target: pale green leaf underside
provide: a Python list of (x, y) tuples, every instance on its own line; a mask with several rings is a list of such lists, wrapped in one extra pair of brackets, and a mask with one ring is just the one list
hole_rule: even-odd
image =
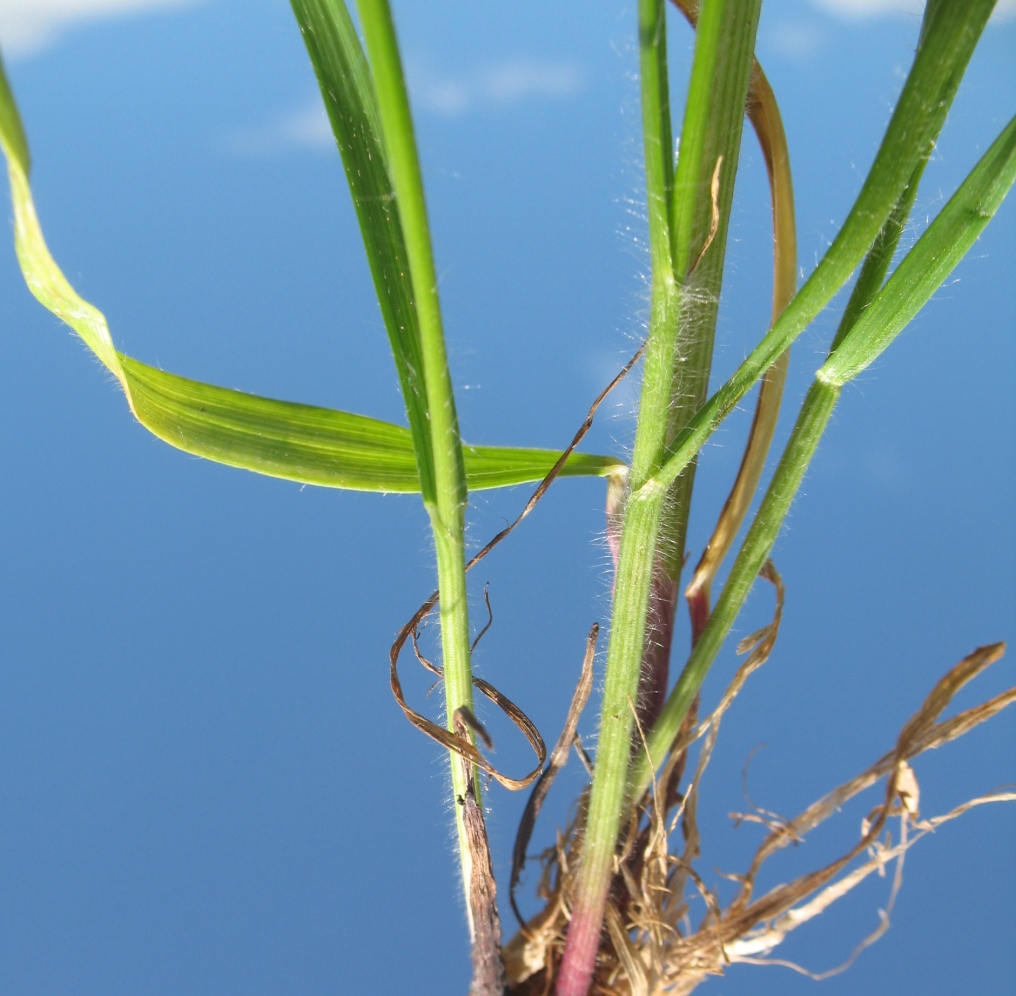
[[(50, 255), (38, 221), (28, 181), (28, 152), (17, 110), (0, 63), (0, 144), (7, 159), (14, 214), (16, 252), (29, 289), (43, 305), (72, 327), (122, 385), (134, 415), (153, 434), (180, 449), (217, 462), (301, 483), (382, 492), (419, 492), (419, 478), (409, 429), (356, 414), (275, 400), (191, 380), (153, 368), (116, 351), (103, 314), (77, 294)], [(491, 488), (541, 480), (560, 455), (554, 450), (490, 447), (465, 447), (465, 463), (469, 488)], [(617, 472), (625, 465), (617, 458), (572, 454), (561, 476), (605, 476)]]

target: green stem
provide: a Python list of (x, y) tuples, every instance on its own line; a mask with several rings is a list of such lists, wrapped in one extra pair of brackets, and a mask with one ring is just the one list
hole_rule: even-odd
[[(585, 996), (589, 988), (598, 948), (618, 829), (620, 803), (624, 798), (633, 725), (631, 706), (637, 697), (644, 650), (644, 634), (656, 557), (657, 538), (664, 490), (625, 505), (594, 778), (586, 824), (578, 890), (557, 982), (557, 996)], [(632, 472), (640, 485), (658, 464), (668, 418), (677, 345), (676, 336), (680, 302), (671, 253), (670, 225), (673, 167), (666, 61), (666, 18), (664, 0), (639, 0), (638, 11), (642, 116), (652, 274), (649, 329)]]
[[(465, 563), (464, 522), (466, 490), (461, 441), (443, 335), (441, 315), (427, 213), (411, 115), (391, 13), (386, 0), (359, 0), (360, 15), (377, 93), (380, 116), (410, 268), (413, 296), (419, 323), (423, 369), (432, 444), (435, 493), (433, 501), (424, 500), (432, 524), (438, 573), (444, 679), (448, 729), (453, 730), (456, 710), (473, 704)], [(455, 807), (464, 885), (470, 881), (470, 856), (460, 807)], [(467, 777), (455, 754), (450, 757), (454, 797), (465, 797)], [(475, 796), (479, 802), (478, 779)]]
[(644, 142), (652, 274), (649, 332), (632, 468), (633, 492), (627, 503), (621, 540), (598, 745), (575, 902), (557, 985), (558, 996), (586, 994), (592, 977), (611, 876), (631, 758), (635, 703), (652, 635), (647, 635), (647, 615), (654, 582), (676, 584), (680, 573), (694, 470), (660, 488), (646, 486), (662, 465), (669, 442), (702, 403), (708, 380), (727, 229), (760, 0), (708, 0), (702, 6), (679, 161), (671, 187), (672, 161), (663, 0), (639, 0), (639, 24)]
[(586, 824), (579, 883), (556, 990), (558, 996), (584, 996), (588, 992), (596, 959), (628, 776), (633, 720), (632, 705), (639, 679), (643, 645), (643, 629), (646, 616), (663, 494), (646, 498), (644, 494), (627, 504), (618, 568), (618, 585), (615, 593), (610, 645), (592, 790)]
[[(613, 624), (609, 646), (601, 734), (571, 925), (558, 982), (558, 996), (579, 996), (587, 991), (592, 978), (618, 830), (627, 807), (621, 766), (627, 764), (632, 724), (630, 713), (644, 647), (646, 612), (665, 493), (685, 472), (712, 431), (845, 282), (872, 245), (932, 147), (993, 4), (991, 0), (928, 6), (915, 60), (871, 171), (845, 224), (814, 273), (749, 358), (720, 391), (683, 425), (668, 419), (666, 451), (656, 451), (662, 375), (676, 350), (671, 331), (651, 322), (627, 516), (622, 535)], [(768, 553), (838, 396), (839, 386), (820, 376), (809, 394), (792, 438), (715, 609), (650, 737), (650, 757), (658, 760), (669, 747), (690, 704)], [(689, 122), (723, 114), (723, 104), (713, 109), (693, 100), (699, 73), (716, 58), (717, 27), (726, 13), (732, 22), (750, 23), (748, 59), (736, 120), (724, 123), (739, 136), (756, 21), (747, 21), (748, 7), (725, 9), (722, 0), (703, 3), (673, 203), (676, 216), (671, 228), (673, 272), (653, 279), (653, 317), (671, 313), (685, 324), (694, 320), (685, 304), (710, 297), (679, 293), (658, 304), (658, 289), (693, 277), (694, 290), (710, 288), (707, 277), (699, 285), (696, 271), (709, 265), (722, 272), (724, 229), (712, 260), (711, 234), (693, 257), (694, 224), (684, 212), (702, 206), (700, 191), (684, 188), (682, 165), (692, 161), (688, 178), (702, 175), (704, 134), (689, 130)], [(650, 26), (659, 24), (658, 4), (640, 0), (640, 43), (645, 60)], [(628, 802), (647, 788), (654, 765), (638, 754)], [(734, 57), (717, 61), (723, 69), (709, 91), (730, 94)], [(650, 234), (657, 195), (650, 189)], [(668, 387), (673, 391), (675, 369), (671, 367)], [(708, 39), (714, 42), (711, 52), (702, 48)], [(650, 123), (658, 117), (647, 113), (643, 120)], [(647, 162), (647, 182), (653, 177)]]
[[(760, 481), (777, 423), (789, 362), (789, 351), (781, 355), (763, 377), (747, 442), (734, 484), (685, 593), (692, 625), (692, 640), (696, 643), (710, 614), (712, 584), (743, 523)], [(795, 293), (797, 276), (797, 254), (793, 188), (788, 144), (776, 98), (760, 65), (755, 61), (748, 101), (748, 114), (763, 153), (770, 185), (773, 226), (773, 266), (772, 323), (776, 321)], [(692, 0), (675, 0), (690, 19), (698, 15), (690, 6)]]
[[(671, 330), (679, 325), (673, 257), (674, 161), (667, 64), (666, 6), (662, 3), (643, 3), (639, 10), (641, 96), (652, 281), (650, 323), (651, 330), (644, 385), (642, 404), (653, 409), (656, 420), (650, 418), (638, 424), (652, 427), (650, 434), (663, 424), (670, 395), (665, 385), (673, 379), (674, 351), (681, 348)], [(672, 548), (683, 542), (682, 503), (677, 499), (672, 506), (673, 525), (663, 531), (670, 541), (665, 540), (655, 554), (639, 678), (635, 699), (640, 717), (648, 727), (653, 722), (665, 697), (677, 583), (668, 566), (676, 558)], [(645, 440), (635, 448), (638, 454), (652, 453), (653, 443)]]
[(740, 610), (746, 596), (769, 554), (840, 393), (840, 387), (816, 379), (807, 395), (794, 429), (765, 497), (738, 555), (706, 626), (694, 648), (680, 677), (649, 737), (648, 746), (652, 766), (644, 754), (637, 758), (631, 789), (631, 799), (639, 799), (649, 786), (653, 771), (670, 749), (691, 703)]

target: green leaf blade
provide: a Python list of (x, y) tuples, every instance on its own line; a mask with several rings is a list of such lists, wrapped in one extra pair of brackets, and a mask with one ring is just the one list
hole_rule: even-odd
[[(180, 377), (119, 354), (135, 415), (149, 431), (174, 447), (216, 462), (299, 483), (345, 489), (394, 493), (420, 493), (410, 431), (403, 427), (357, 414), (257, 396)], [(542, 480), (560, 455), (556, 450), (468, 445), (464, 452), (469, 488), (486, 490)], [(617, 458), (572, 453), (560, 476), (607, 476), (625, 467)]]
[(856, 376), (879, 356), (920, 310), (967, 252), (997, 211), (1016, 178), (1016, 120), (1015, 116), (1005, 128), (894, 272), (821, 369), (818, 376), (829, 383), (841, 386)]
[(410, 435), (405, 428), (350, 413), (260, 397), (184, 378), (152, 367), (121, 354), (132, 408), (139, 421), (153, 434), (176, 448), (220, 463), (302, 483), (330, 487), (389, 492), (419, 492), (419, 483)]
[(0, 140), (4, 142), (5, 151), (9, 157), (15, 160), (26, 175), (30, 172), (30, 156), (27, 141), (19, 114), (7, 79), (2, 60), (0, 60)]
[(433, 501), (436, 490), (418, 317), (414, 302), (404, 235), (394, 200), (395, 196), (370, 69), (348, 11), (342, 0), (292, 0), (291, 4), (311, 60), (345, 170), (377, 296), (398, 373), (416, 453), (425, 501)]
[[(463, 449), (467, 485), (470, 490), (490, 489), (542, 481), (561, 454), (556, 451), (544, 449), (473, 446), (466, 444)], [(577, 453), (571, 453), (560, 472), (558, 477), (610, 477), (627, 472), (627, 464), (614, 457)]]

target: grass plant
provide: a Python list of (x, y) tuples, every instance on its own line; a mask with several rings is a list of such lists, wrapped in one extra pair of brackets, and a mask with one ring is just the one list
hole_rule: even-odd
[[(437, 570), (437, 590), (402, 629), (391, 657), (392, 690), (412, 723), (449, 750), (460, 868), (473, 947), (473, 993), (686, 993), (729, 961), (757, 958), (868, 875), (885, 868), (934, 825), (919, 819), (911, 758), (958, 736), (1014, 701), (1011, 691), (947, 721), (940, 715), (957, 690), (1000, 657), (1000, 644), (975, 651), (939, 682), (890, 750), (870, 768), (767, 837), (728, 907), (714, 903), (698, 928), (686, 928), (686, 889), (706, 890), (692, 869), (700, 844), (695, 823), (696, 792), (723, 715), (749, 675), (768, 659), (779, 627), (784, 589), (769, 556), (844, 387), (883, 353), (953, 271), (999, 208), (1016, 176), (1016, 118), (1007, 125), (912, 247), (892, 267), (924, 170), (992, 8), (994, 0), (930, 0), (924, 14), (913, 64), (856, 202), (822, 258), (798, 290), (790, 157), (775, 96), (754, 56), (762, 0), (674, 0), (697, 31), (677, 156), (669, 88), (667, 0), (636, 0), (650, 266), (648, 336), (641, 350), (641, 392), (631, 460), (578, 453), (602, 394), (566, 451), (470, 446), (461, 440), (445, 340), (423, 181), (394, 22), (387, 0), (358, 0), (358, 26), (342, 0), (291, 0), (344, 166), (404, 400), (407, 428), (354, 414), (258, 397), (169, 374), (118, 352), (102, 314), (75, 292), (48, 251), (32, 199), (28, 142), (11, 90), (0, 66), (0, 144), (7, 159), (18, 261), (33, 295), (74, 330), (120, 383), (134, 416), (157, 437), (200, 457), (310, 485), (419, 493), (429, 517)], [(516, 845), (513, 891), (540, 805), (573, 745), (578, 717), (590, 693), (597, 629), (590, 634), (582, 683), (548, 766), (518, 780), (498, 772), (479, 747), (488, 738), (474, 711), (474, 688), (492, 700), (525, 732), (543, 765), (544, 741), (519, 707), (473, 673), (466, 572), (519, 524), (558, 476), (606, 477), (617, 570), (590, 787), (547, 862), (540, 890), (544, 908), (507, 944), (501, 936), (495, 885), (484, 823), (483, 774), (517, 790), (536, 783)], [(719, 390), (708, 395), (733, 197), (746, 116), (758, 135), (770, 180), (775, 248), (772, 325)], [(685, 594), (692, 623), (692, 649), (673, 687), (667, 678), (699, 452), (754, 386), (762, 385), (740, 472)], [(791, 345), (861, 268), (825, 362), (817, 369), (780, 458), (713, 605), (711, 587), (742, 529), (774, 436)], [(757, 871), (768, 857), (830, 816), (842, 802), (884, 778), (887, 786), (860, 839), (840, 859), (756, 899)], [(698, 693), (760, 576), (778, 591), (774, 623), (741, 642), (748, 658), (714, 712), (699, 720)], [(470, 491), (540, 482), (518, 519), (467, 562), (465, 532)], [(442, 680), (446, 706), (443, 727), (407, 706), (396, 668), (406, 645)], [(441, 665), (424, 660), (416, 643), (419, 626), (435, 607), (440, 615)], [(882, 835), (890, 818), (900, 818), (902, 837), (894, 846)], [(702, 741), (692, 777), (684, 777), (694, 742)], [(974, 802), (1012, 798), (1004, 792)]]

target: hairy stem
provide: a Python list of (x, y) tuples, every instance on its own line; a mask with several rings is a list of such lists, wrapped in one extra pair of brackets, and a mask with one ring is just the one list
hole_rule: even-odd
[(759, 0), (707, 0), (702, 7), (678, 165), (671, 185), (672, 158), (666, 77), (665, 6), (662, 0), (639, 0), (639, 33), (644, 139), (652, 273), (649, 334), (631, 477), (633, 489), (625, 508), (595, 770), (572, 917), (557, 983), (558, 996), (583, 996), (593, 977), (628, 780), (634, 722), (632, 706), (638, 695), (649, 640), (648, 623), (651, 602), (667, 613), (665, 631), (670, 632), (674, 600), (666, 597), (666, 585), (678, 586), (694, 470), (657, 489), (646, 485), (661, 466), (669, 444), (701, 404), (708, 379), (727, 228), (759, 8)]
[[(454, 731), (457, 710), (473, 708), (465, 560), (464, 521), (466, 490), (461, 441), (445, 348), (432, 247), (413, 127), (393, 22), (387, 0), (360, 0), (359, 9), (376, 89), (384, 139), (389, 159), (398, 212), (404, 233), (415, 307), (419, 322), (421, 351), (432, 447), (435, 494), (432, 501), (425, 500), (432, 527), (437, 562), (447, 724)], [(467, 832), (460, 807), (455, 807), (464, 887), (468, 888), (471, 877), (471, 859)], [(450, 756), (454, 797), (465, 797), (469, 780), (455, 753)], [(474, 778), (477, 804), (480, 800), (478, 779)]]

